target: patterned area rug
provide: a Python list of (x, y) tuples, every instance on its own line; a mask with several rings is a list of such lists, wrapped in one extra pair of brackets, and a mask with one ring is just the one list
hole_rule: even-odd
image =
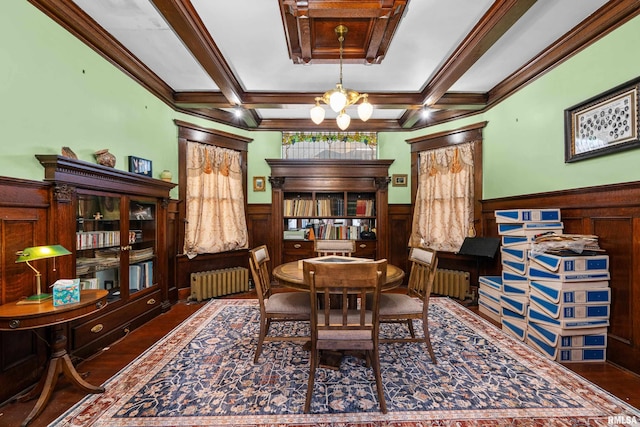
[[(107, 382), (104, 394), (88, 396), (50, 425), (55, 426), (290, 426), (510, 426), (515, 425), (548, 426), (607, 426), (623, 420), (640, 421), (640, 412), (558, 364), (547, 360), (528, 347), (458, 304), (445, 298), (433, 298), (430, 313), (431, 336), (438, 363), (433, 364), (422, 344), (381, 344), (381, 367), (388, 409), (387, 415), (379, 412), (373, 375), (360, 358), (344, 356), (340, 370), (319, 369), (310, 414), (302, 414), (306, 392), (309, 353), (295, 342), (265, 342), (259, 364), (252, 362), (257, 339), (259, 311), (256, 300), (213, 300)], [(291, 323), (279, 326), (279, 333), (293, 334), (308, 333), (308, 326)], [(402, 333), (385, 325), (383, 334)]]

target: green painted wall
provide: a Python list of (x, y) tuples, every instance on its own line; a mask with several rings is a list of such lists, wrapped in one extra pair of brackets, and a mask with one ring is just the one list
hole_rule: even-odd
[[(93, 152), (106, 147), (117, 157), (116, 169), (127, 170), (127, 156), (132, 155), (152, 160), (155, 177), (165, 168), (177, 175), (177, 130), (172, 120), (177, 119), (251, 138), (248, 156), (249, 203), (270, 203), (270, 186), (263, 192), (252, 192), (253, 176), (269, 176), (270, 170), (264, 159), (280, 157), (280, 132), (246, 131), (177, 113), (24, 0), (6, 2), (0, 15), (0, 38), (11, 42), (0, 45), (0, 83), (1, 175), (34, 180), (42, 180), (43, 170), (33, 155), (59, 153), (62, 146), (70, 146), (82, 160), (94, 162)], [(564, 164), (564, 109), (638, 76), (640, 56), (628, 53), (640, 42), (640, 16), (483, 114), (413, 132), (383, 132), (379, 134), (379, 159), (395, 159), (389, 174), (410, 174), (410, 148), (405, 140), (486, 120), (490, 122), (484, 131), (484, 197), (489, 198), (640, 180), (640, 174), (635, 166), (640, 160), (640, 149), (570, 164)], [(389, 203), (410, 203), (410, 187), (389, 187)]]

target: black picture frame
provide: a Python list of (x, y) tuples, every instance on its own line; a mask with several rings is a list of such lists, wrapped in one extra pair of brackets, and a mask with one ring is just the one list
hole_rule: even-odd
[(129, 172), (150, 177), (152, 177), (152, 162), (149, 160), (133, 156), (128, 156), (128, 164)]
[(640, 131), (638, 119), (640, 79), (639, 77), (593, 97), (581, 103), (566, 109), (564, 113), (565, 129), (565, 163), (569, 163), (639, 147), (640, 143)]

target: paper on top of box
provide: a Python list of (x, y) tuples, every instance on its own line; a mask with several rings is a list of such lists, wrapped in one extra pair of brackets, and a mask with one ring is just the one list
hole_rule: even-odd
[(499, 291), (502, 291), (502, 276), (479, 276), (478, 280), (480, 284), (483, 284)]
[(527, 323), (523, 321), (519, 321), (514, 319), (506, 318), (503, 317), (501, 320), (502, 325), (502, 329), (521, 341), (524, 341), (526, 335)]
[(605, 271), (609, 270), (609, 256), (605, 254), (584, 256), (579, 255), (575, 256), (561, 256), (545, 253), (529, 251), (529, 259), (541, 266), (553, 272), (575, 272), (598, 271)]
[(489, 288), (482, 284), (480, 284), (478, 290), (479, 296), (481, 296), (498, 304), (500, 303), (500, 301), (501, 293), (493, 288)]
[[(610, 301), (610, 291), (607, 291), (609, 285), (609, 281), (574, 282), (544, 281), (537, 280), (530, 280), (530, 286), (551, 301), (557, 303), (561, 301), (565, 302), (569, 299), (568, 294), (573, 293), (572, 301), (580, 302), (580, 297), (577, 295), (579, 291), (588, 291), (590, 296), (585, 298), (585, 301), (600, 299), (602, 301)], [(608, 294), (608, 298), (604, 299), (604, 294), (600, 293), (603, 291)]]
[(557, 319), (549, 316), (541, 310), (536, 307), (536, 304), (531, 303), (528, 308), (528, 318), (533, 322), (542, 323), (561, 328), (572, 329), (594, 327), (598, 327), (609, 326), (609, 319), (597, 318), (562, 319)]
[(527, 308), (529, 304), (529, 296), (519, 296), (502, 294), (500, 300), (501, 306), (522, 315), (525, 315)]
[(496, 223), (521, 222), (556, 222), (560, 221), (561, 217), (560, 209), (520, 209), (496, 210), (494, 214), (496, 219)]
[(532, 222), (528, 223), (512, 223), (498, 224), (498, 235), (534, 236), (540, 234), (551, 231), (563, 230), (563, 223), (561, 222), (537, 223)]
[(511, 259), (515, 261), (526, 261), (528, 257), (528, 250), (524, 248), (518, 247), (501, 247), (501, 254), (503, 259), (508, 258), (506, 259)]
[(528, 277), (532, 280), (562, 281), (567, 282), (576, 282), (599, 281), (608, 280), (610, 279), (610, 275), (608, 271), (595, 271), (577, 272), (555, 273), (531, 263), (528, 268)]

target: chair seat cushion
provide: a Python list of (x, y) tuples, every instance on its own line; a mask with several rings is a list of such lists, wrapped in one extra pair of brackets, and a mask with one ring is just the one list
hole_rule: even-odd
[(390, 294), (381, 294), (379, 302), (379, 316), (398, 316), (410, 314), (421, 314), (423, 310), (423, 304), (421, 300), (417, 298), (414, 298), (404, 294), (388, 293)]
[(265, 302), (265, 312), (270, 313), (305, 314), (310, 314), (311, 310), (309, 293), (303, 292), (280, 292), (271, 295)]

